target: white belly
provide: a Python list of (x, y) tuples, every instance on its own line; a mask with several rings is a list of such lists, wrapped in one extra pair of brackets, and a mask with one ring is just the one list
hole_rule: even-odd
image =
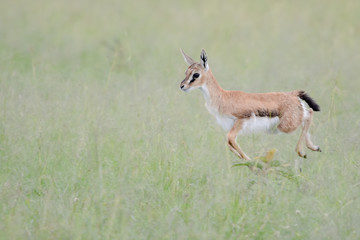
[(227, 116), (221, 115), (217, 115), (215, 116), (217, 121), (217, 122), (225, 131), (229, 131), (233, 126), (235, 122), (235, 118)]
[[(242, 129), (239, 133), (239, 135), (249, 134), (253, 133), (262, 132), (274, 134), (279, 133), (279, 131), (277, 127), (279, 123), (279, 117), (275, 117), (271, 118), (267, 117), (257, 117), (254, 115), (247, 119), (244, 119), (244, 121)], [(216, 118), (217, 122), (225, 131), (229, 131), (233, 126), (236, 120), (236, 118), (232, 116), (222, 115), (214, 108), (210, 107), (206, 105), (207, 108), (210, 113)]]
[(252, 116), (252, 117), (244, 121), (242, 130), (238, 133), (242, 135), (247, 134), (259, 132), (271, 133), (274, 134), (279, 133), (279, 131), (277, 127), (279, 123), (279, 117), (275, 117), (271, 118), (267, 117), (258, 117)]

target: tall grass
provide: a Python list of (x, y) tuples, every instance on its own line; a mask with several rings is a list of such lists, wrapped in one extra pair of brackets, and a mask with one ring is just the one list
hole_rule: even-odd
[[(217, 1), (184, 1), (173, 3), (166, 1), (20, 1), (3, 1), (0, 13), (0, 239), (360, 239), (360, 174), (359, 155), (360, 99), (359, 95), (360, 29), (359, 5), (358, 1), (232, 1), (224, 3)], [(179, 52), (180, 46), (196, 60), (202, 47), (207, 50), (210, 66), (223, 88), (253, 92), (305, 90), (320, 104), (322, 111), (316, 115), (311, 130), (314, 142), (323, 148), (323, 153), (308, 152), (308, 159), (301, 161), (302, 172), (298, 173), (294, 164), (299, 161), (294, 150), (299, 133), (277, 136), (257, 135), (238, 138), (242, 147), (252, 158), (271, 148), (279, 149), (274, 158), (286, 166), (292, 178), (277, 173), (255, 174), (246, 168), (231, 166), (239, 160), (225, 147), (225, 133), (214, 122), (203, 106), (204, 100), (199, 92), (181, 93), (178, 88), (187, 67)]]

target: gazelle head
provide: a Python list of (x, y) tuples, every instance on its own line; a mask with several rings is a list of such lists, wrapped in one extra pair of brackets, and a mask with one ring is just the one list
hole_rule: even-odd
[(206, 76), (208, 72), (209, 68), (206, 53), (204, 49), (202, 49), (200, 57), (201, 61), (200, 63), (195, 62), (192, 58), (185, 54), (182, 49), (180, 49), (185, 61), (189, 66), (185, 73), (186, 77), (185, 78), (181, 83), (180, 85), (180, 89), (186, 92), (199, 88), (205, 84), (206, 84)]

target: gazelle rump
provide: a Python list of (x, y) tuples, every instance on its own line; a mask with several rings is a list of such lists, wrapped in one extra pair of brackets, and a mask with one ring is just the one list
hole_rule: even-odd
[[(255, 132), (280, 133), (278, 132), (289, 133), (293, 132), (302, 124), (302, 130), (300, 138), (296, 146), (296, 151), (299, 156), (306, 158), (306, 155), (303, 149), (303, 142), (305, 142), (307, 147), (314, 151), (321, 151), (319, 147), (313, 144), (310, 138), (309, 129), (313, 116), (313, 111), (320, 111), (320, 108), (315, 101), (311, 98), (303, 91), (282, 92), (260, 93), (248, 93), (240, 91), (230, 91), (222, 89), (218, 83), (209, 67), (206, 52), (202, 50), (199, 63), (195, 61), (181, 50), (183, 56), (185, 61), (189, 66), (185, 73), (186, 76), (180, 85), (181, 90), (188, 92), (194, 89), (200, 89), (204, 96), (207, 110), (215, 117), (217, 121), (227, 132), (227, 143), (231, 151), (242, 159), (251, 160), (243, 151), (236, 141), (238, 135)], [(304, 101), (308, 104), (310, 108), (305, 107)]]

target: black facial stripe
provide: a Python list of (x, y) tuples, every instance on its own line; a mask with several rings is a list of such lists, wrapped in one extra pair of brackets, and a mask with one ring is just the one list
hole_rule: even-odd
[(194, 73), (192, 77), (192, 78), (189, 83), (191, 83), (195, 81), (200, 75), (199, 73)]

